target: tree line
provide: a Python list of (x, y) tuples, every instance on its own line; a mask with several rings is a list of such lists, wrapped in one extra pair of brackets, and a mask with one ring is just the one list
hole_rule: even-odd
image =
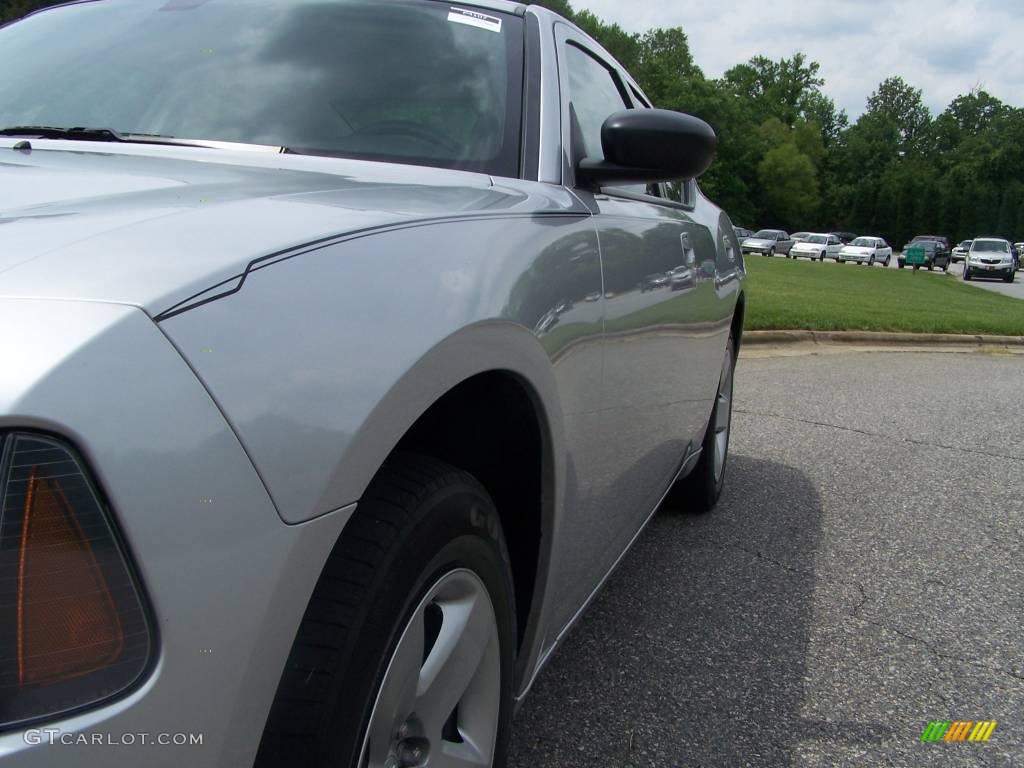
[[(720, 79), (707, 78), (695, 62), (683, 28), (659, 28), (631, 34), (585, 10), (575, 11), (568, 0), (527, 0), (547, 7), (575, 21), (615, 56), (635, 77), (656, 106), (692, 113), (711, 123), (720, 137), (716, 162), (700, 181), (704, 192), (729, 212), (735, 223), (752, 228), (775, 227), (790, 230), (844, 230), (882, 236), (898, 247), (918, 233), (943, 234), (955, 241), (985, 234), (1024, 241), (1024, 110), (1011, 107), (980, 88), (956, 97), (942, 113), (933, 116), (923, 101), (922, 92), (896, 75), (883, 80), (867, 99), (865, 111), (853, 123), (824, 92), (820, 66), (800, 53), (776, 61), (759, 55), (726, 71)], [(14, 19), (54, 0), (7, 0), (0, 8), (0, 23)]]
[(575, 11), (568, 0), (531, 0), (571, 18), (613, 54), (638, 81), (656, 106), (692, 113), (711, 123), (720, 137), (716, 162), (700, 181), (703, 191), (726, 209), (737, 224), (753, 228), (772, 227), (793, 230), (843, 230), (883, 236), (898, 247), (917, 234), (943, 234), (956, 241), (986, 234), (1024, 241), (1024, 110), (1009, 106), (981, 88), (956, 97), (941, 114), (932, 115), (918, 90), (898, 76), (887, 77), (868, 97), (864, 113), (854, 122), (824, 94), (820, 66), (800, 53), (775, 61), (760, 55), (733, 67), (717, 79), (707, 78), (694, 61), (682, 28), (661, 28), (633, 35), (587, 11)]

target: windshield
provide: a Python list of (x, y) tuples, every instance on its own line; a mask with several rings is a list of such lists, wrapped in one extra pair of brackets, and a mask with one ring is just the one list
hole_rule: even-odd
[(754, 236), (754, 238), (761, 239), (768, 239), (772, 240), (777, 239), (778, 231), (772, 230), (759, 230)]
[(814, 244), (826, 244), (827, 241), (827, 237), (823, 235), (812, 235), (807, 238), (807, 242)]
[(482, 15), (423, 0), (244, 0), (209, 2), (198, 0), (102, 0), (45, 11), (0, 30), (0, 127), (35, 126), (109, 128), (119, 132), (288, 147), (296, 151), (463, 169), (518, 177), (523, 40), (521, 19), (492, 11)]
[(874, 247), (875, 243), (873, 238), (859, 237), (851, 241), (850, 245), (858, 247)]
[(969, 240), (965, 240), (960, 243), (960, 247), (964, 249), (968, 249), (970, 248), (973, 241)]
[(971, 251), (978, 252), (992, 252), (1005, 253), (1009, 251), (1008, 243), (996, 240), (975, 240)]

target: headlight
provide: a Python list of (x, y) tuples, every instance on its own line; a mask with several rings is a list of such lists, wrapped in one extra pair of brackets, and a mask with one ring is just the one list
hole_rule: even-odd
[(112, 697), (128, 689), (142, 674), (150, 658), (151, 635), (141, 597), (124, 554), (94, 486), (73, 450), (57, 439), (30, 433), (0, 433), (0, 718), (0, 728), (65, 713)]

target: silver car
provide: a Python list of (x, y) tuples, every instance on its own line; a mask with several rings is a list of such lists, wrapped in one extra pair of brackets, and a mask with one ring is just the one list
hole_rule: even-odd
[(781, 255), (788, 255), (796, 242), (787, 233), (781, 230), (760, 230), (751, 237), (742, 241), (742, 253), (755, 253), (768, 256)]
[[(588, 35), (542, 8), (492, 0), (461, 4), (423, 0), (97, 0), (46, 10), (0, 30), (0, 353), (0, 758), (5, 767), (489, 766), (503, 763), (515, 706), (667, 494), (696, 510), (710, 509), (723, 489), (729, 441), (734, 367), (743, 329), (746, 273), (731, 221), (693, 182), (712, 160), (715, 133), (695, 117), (652, 109), (637, 83)], [(686, 270), (686, 291), (642, 291), (644, 276)]]

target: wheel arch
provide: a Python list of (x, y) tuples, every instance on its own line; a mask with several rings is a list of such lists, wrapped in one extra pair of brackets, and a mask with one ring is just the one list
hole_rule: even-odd
[[(498, 508), (512, 559), (516, 604), (518, 653), (514, 684), (517, 690), (527, 676), (541, 636), (541, 615), (550, 569), (559, 489), (563, 488), (564, 466), (561, 408), (551, 363), (536, 337), (521, 325), (494, 320), (465, 328), (431, 349), (386, 393), (353, 438), (349, 458), (339, 469), (339, 482), (361, 495), (390, 456), (398, 452), (427, 454), (473, 474), (488, 490)], [(347, 523), (338, 536), (339, 542), (349, 530)]]

